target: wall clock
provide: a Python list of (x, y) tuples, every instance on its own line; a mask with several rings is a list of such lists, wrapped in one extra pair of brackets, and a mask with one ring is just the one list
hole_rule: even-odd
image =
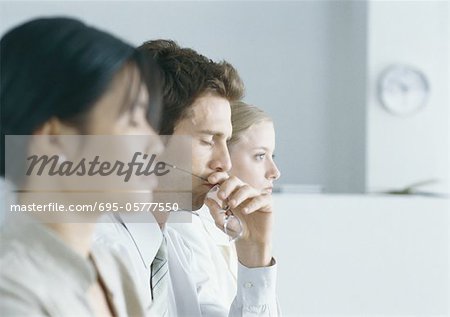
[(430, 87), (427, 79), (424, 73), (412, 67), (404, 65), (395, 65), (389, 67), (382, 72), (378, 84), (378, 96), (384, 108), (394, 115), (405, 116), (413, 114), (421, 110), (426, 106), (429, 96)]

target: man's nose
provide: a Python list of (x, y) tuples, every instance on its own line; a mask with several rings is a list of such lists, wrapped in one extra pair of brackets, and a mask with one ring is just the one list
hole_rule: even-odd
[(228, 172), (231, 168), (232, 164), (231, 163), (231, 159), (228, 150), (227, 146), (226, 145), (224, 146), (219, 147), (221, 148), (216, 148), (216, 150), (213, 156), (213, 158), (210, 165), (210, 168), (218, 172)]

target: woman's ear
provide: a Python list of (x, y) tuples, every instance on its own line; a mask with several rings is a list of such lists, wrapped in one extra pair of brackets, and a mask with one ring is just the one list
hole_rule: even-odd
[(50, 120), (49, 120), (38, 128), (33, 132), (33, 135), (50, 135), (51, 133), (51, 127)]
[(33, 132), (33, 135), (42, 137), (41, 138), (42, 141), (44, 137), (44, 136), (48, 136), (48, 138), (46, 138), (47, 142), (47, 146), (53, 147), (57, 146), (58, 140), (57, 136), (59, 131), (59, 120), (53, 117), (46, 121), (46, 122)]
[(63, 124), (58, 118), (52, 117), (37, 129), (36, 129), (32, 135), (39, 136), (41, 141), (39, 142), (42, 146), (45, 138), (45, 148), (51, 153), (58, 153), (61, 158), (65, 158), (65, 143), (60, 136), (70, 133), (68, 133), (67, 125)]
[(59, 119), (55, 117), (52, 117), (37, 129), (35, 130), (33, 134), (36, 135), (66, 135), (77, 134), (75, 129), (72, 127), (64, 123)]

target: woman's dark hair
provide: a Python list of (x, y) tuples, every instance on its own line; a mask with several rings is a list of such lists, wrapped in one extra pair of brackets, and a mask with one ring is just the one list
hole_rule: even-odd
[[(156, 75), (158, 71), (149, 57), (145, 56), (123, 41), (107, 33), (70, 18), (38, 18), (14, 28), (4, 35), (0, 42), (0, 105), (1, 109), (0, 120), (1, 124), (0, 155), (0, 175), (5, 176), (5, 135), (30, 135), (50, 118), (54, 117), (78, 127), (82, 131), (86, 115), (97, 100), (104, 94), (116, 73), (128, 63), (134, 64), (140, 72), (140, 80), (146, 84), (152, 101), (157, 101), (159, 95)], [(159, 106), (153, 104), (148, 107), (149, 121), (155, 126), (159, 119)]]

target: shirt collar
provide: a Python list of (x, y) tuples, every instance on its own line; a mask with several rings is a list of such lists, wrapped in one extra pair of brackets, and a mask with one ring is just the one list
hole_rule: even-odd
[(123, 214), (121, 217), (136, 246), (144, 260), (146, 268), (148, 268), (152, 262), (162, 242), (163, 236), (161, 229), (152, 213), (148, 213), (147, 218), (144, 222), (134, 222), (132, 217), (129, 217)]

